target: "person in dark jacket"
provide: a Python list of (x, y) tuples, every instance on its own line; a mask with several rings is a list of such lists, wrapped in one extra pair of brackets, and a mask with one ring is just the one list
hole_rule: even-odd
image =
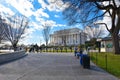
[(76, 55), (78, 50), (78, 47), (75, 46), (74, 51), (74, 56), (78, 56)]

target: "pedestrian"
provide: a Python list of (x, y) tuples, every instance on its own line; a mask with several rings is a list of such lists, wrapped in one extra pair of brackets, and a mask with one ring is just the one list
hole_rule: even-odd
[(78, 48), (79, 47), (75, 46), (74, 51), (74, 56), (78, 56), (75, 54), (77, 54)]
[(42, 47), (40, 45), (39, 50), (40, 48), (40, 54), (42, 51)]

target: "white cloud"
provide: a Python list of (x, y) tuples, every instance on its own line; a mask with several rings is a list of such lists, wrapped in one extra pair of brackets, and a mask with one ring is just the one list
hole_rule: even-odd
[(57, 27), (65, 27), (67, 25), (61, 24), (57, 24), (53, 26)]
[(55, 21), (51, 20), (45, 20), (47, 21), (43, 22), (43, 26), (44, 24), (50, 26), (53, 26), (57, 23)]
[[(111, 22), (111, 18), (109, 16), (108, 18), (108, 14), (106, 14), (103, 18), (103, 20), (100, 20), (94, 23), (105, 23), (107, 25), (108, 29), (110, 29), (112, 25)], [(107, 36), (109, 33), (105, 25), (103, 24), (99, 24), (100, 28), (101, 26), (102, 28), (105, 32), (105, 35), (103, 36)], [(107, 16), (106, 16), (106, 15), (107, 15)]]
[(15, 8), (22, 14), (28, 17), (32, 15), (33, 13), (32, 8), (33, 10), (33, 6), (32, 3), (27, 0), (11, 0), (13, 1), (9, 0), (6, 0), (6, 3), (9, 4)]
[(35, 28), (31, 27), (29, 29), (28, 27), (25, 31), (25, 35), (32, 34), (35, 30)]
[(38, 10), (34, 12), (34, 16), (39, 17), (37, 18), (41, 17), (44, 17), (49, 18), (49, 15), (43, 11), (45, 10), (41, 8), (39, 9)]
[(115, 0), (117, 7), (119, 7), (120, 5), (120, 0)]
[[(44, 42), (46, 41), (44, 41), (42, 36), (36, 36), (35, 35), (36, 39), (33, 38), (35, 37), (31, 35), (27, 38), (25, 38), (20, 41), (19, 44), (29, 45), (32, 44), (37, 44), (39, 46), (46, 43)], [(30, 43), (33, 42), (35, 43)]]
[(49, 6), (48, 4), (47, 9), (50, 11), (54, 11), (58, 12), (62, 11), (67, 7), (68, 7), (69, 4), (67, 3), (63, 3), (62, 0), (48, 0)]
[(56, 27), (63, 27), (67, 26), (63, 24), (59, 24), (52, 20), (45, 20), (47, 21), (43, 21), (42, 24), (43, 25), (47, 25), (51, 27), (51, 28)]
[(36, 15), (36, 20), (40, 23), (44, 22), (46, 20), (44, 18), (38, 17)]
[(19, 44), (25, 44), (23, 45), (33, 44), (30, 42), (34, 42), (31, 40), (33, 40), (33, 36), (31, 35), (27, 35), (27, 36), (19, 41)]
[[(103, 19), (104, 20), (100, 20), (95, 23), (104, 23), (108, 25), (106, 26), (110, 29), (112, 24), (111, 23), (111, 18), (109, 17), (104, 16)], [(99, 26), (104, 26), (105, 28), (103, 29), (107, 30), (106, 29), (105, 25), (101, 25)]]
[(40, 24), (36, 22), (32, 22), (31, 25), (35, 30), (41, 30), (42, 29), (41, 24)]
[(3, 16), (3, 13), (8, 14), (8, 13), (12, 15), (16, 14), (11, 10), (11, 9), (4, 6), (0, 4), (0, 11)]
[(38, 1), (41, 5), (43, 9), (46, 9), (47, 5), (44, 1), (45, 0), (38, 0)]
[[(39, 29), (43, 28), (43, 25), (49, 25), (51, 28), (56, 27), (65, 27), (67, 25), (63, 24), (59, 24), (55, 22), (57, 21), (50, 20), (46, 20), (42, 18), (36, 17), (36, 19), (39, 23), (39, 25), (37, 25), (41, 28)], [(38, 24), (37, 22), (36, 24)], [(35, 26), (35, 25), (34, 24), (34, 26)]]
[(56, 19), (57, 18), (61, 17), (59, 15), (55, 15)]
[(45, 28), (44, 27), (48, 26), (52, 28), (56, 26), (56, 22), (52, 20), (45, 20), (41, 21), (41, 28)]
[[(12, 7), (5, 6), (7, 5), (2, 5), (2, 3), (0, 3), (0, 11), (6, 13), (6, 14), (10, 13), (8, 14), (13, 15), (17, 12), (14, 12), (15, 9), (20, 13), (24, 15), (29, 18), (30, 22), (29, 26), (31, 27), (29, 28), (25, 31), (26, 33), (22, 36), (26, 36), (25, 39), (26, 40), (21, 40), (25, 42), (23, 43), (29, 43), (26, 41), (31, 41), (29, 40), (34, 38), (34, 36), (32, 36), (36, 30), (40, 30), (41, 31), (43, 27), (42, 25), (48, 24), (47, 25), (51, 26), (51, 28), (56, 27), (62, 27), (67, 26), (62, 24), (57, 24), (56, 21), (50, 20), (45, 20), (45, 18), (50, 18), (49, 13), (48, 15), (45, 11), (44, 13), (44, 10), (47, 9), (50, 11), (58, 11), (56, 12), (63, 10), (66, 5), (62, 5), (64, 4), (60, 1), (61, 2), (57, 1), (57, 3), (51, 3), (52, 0), (48, 0), (49, 4), (49, 5), (44, 2), (44, 0), (38, 0), (38, 1), (40, 4), (42, 8), (40, 8), (36, 10), (35, 10), (33, 5), (31, 1), (29, 0), (1, 0), (5, 3), (6, 3)], [(30, 17), (33, 16), (35, 17), (35, 21)], [(54, 16), (58, 18), (60, 16), (56, 15)], [(11, 7), (15, 8), (13, 11), (11, 8)], [(32, 40), (31, 42), (33, 42)]]
[[(28, 17), (32, 16), (31, 15), (35, 16), (35, 17), (37, 21), (38, 22), (35, 22), (32, 20), (34, 22), (30, 22), (33, 24), (31, 25), (35, 27), (35, 29), (40, 29), (41, 28), (40, 25), (41, 22), (43, 24), (48, 23), (46, 24), (50, 24), (50, 26), (56, 26), (54, 27), (59, 26), (63, 26), (59, 24), (56, 24), (56, 22), (51, 20), (46, 20), (48, 21), (44, 20), (43, 16), (44, 17), (49, 18), (49, 15), (48, 14), (44, 12), (44, 9), (48, 8), (49, 11), (61, 11), (59, 9), (61, 8), (56, 5), (55, 4), (57, 3), (49, 4), (51, 5), (46, 4), (43, 0), (39, 0), (37, 1), (41, 4), (42, 8), (38, 9), (38, 10), (33, 12), (32, 10), (34, 9), (32, 3), (27, 0), (16, 0), (10, 1), (12, 0), (6, 0), (6, 4), (7, 3), (15, 8), (22, 14)], [(12, 11), (11, 12), (9, 8), (7, 8), (9, 13), (10, 11), (12, 15), (13, 14)], [(60, 1), (58, 5), (60, 6), (60, 3), (63, 3), (61, 2)], [(51, 0), (48, 0), (48, 2), (51, 2)], [(55, 15), (55, 17), (60, 17), (56, 15)], [(40, 22), (40, 23), (36, 23), (39, 22)]]
[[(42, 9), (46, 9), (46, 8), (50, 11), (55, 11), (56, 9), (56, 7), (54, 3), (53, 4), (49, 4), (49, 5), (44, 2), (44, 0), (39, 0), (37, 1), (41, 4), (42, 8)], [(50, 1), (52, 0), (48, 0), (48, 3), (52, 2)]]
[[(38, 9), (37, 11), (34, 11), (33, 12), (34, 8), (31, 2), (28, 1), (30, 0), (11, 0), (13, 1), (9, 0), (6, 0), (6, 3), (12, 6), (16, 9), (22, 14), (29, 18), (31, 22), (30, 21), (30, 26), (34, 27), (28, 30), (30, 31), (25, 34), (25, 35), (29, 33), (30, 34), (31, 34), (36, 30), (38, 29), (39, 31), (42, 27), (40, 25), (41, 22), (40, 21), (44, 22), (45, 21), (42, 17), (50, 18), (48, 17), (50, 16), (46, 13), (45, 13), (43, 8)], [(0, 10), (3, 12), (3, 11), (7, 13), (10, 13), (10, 15), (14, 13), (10, 8), (7, 8), (3, 6), (0, 7), (4, 10)], [(38, 22), (36, 22), (31, 19), (30, 18), (31, 15), (35, 16), (35, 17), (37, 21)], [(40, 0), (42, 4), (43, 1)], [(44, 7), (43, 3), (42, 6)]]
[(59, 12), (65, 9), (66, 6), (67, 8), (68, 4), (69, 3), (65, 4), (61, 1), (63, 0), (48, 0), (49, 5), (48, 3), (47, 5), (44, 1), (45, 0), (38, 0), (38, 1), (41, 5), (43, 10), (44, 9), (48, 9), (50, 11), (55, 11)]
[[(120, 5), (120, 0), (114, 0), (117, 7), (119, 7)], [(103, 4), (105, 5), (109, 5), (109, 1), (104, 1)], [(113, 2), (111, 4), (115, 5), (113, 3)]]
[(19, 44), (23, 44), (28, 45), (26, 44), (31, 44), (31, 43), (34, 38), (34, 36), (32, 36), (33, 32), (34, 34), (35, 28), (31, 27), (29, 29), (28, 27), (25, 31), (25, 34), (22, 35), (23, 38), (19, 41)]
[(34, 33), (36, 30), (32, 27), (33, 28), (29, 28), (25, 31), (27, 32), (22, 36), (26, 36), (24, 38), (20, 40), (19, 44), (24, 44), (25, 45), (32, 44), (36, 44), (37, 42), (38, 45), (46, 43), (45, 42), (43, 38), (42, 34), (36, 35), (34, 35)]
[(44, 0), (38, 0), (39, 4), (40, 3), (42, 7), (42, 9), (46, 9), (46, 8), (50, 11), (55, 11), (60, 12), (62, 9), (63, 11), (63, 8), (67, 5), (64, 4), (63, 6), (63, 2), (60, 0), (56, 0), (56, 3), (55, 1), (54, 3), (55, 0), (48, 0), (49, 5), (44, 2)]

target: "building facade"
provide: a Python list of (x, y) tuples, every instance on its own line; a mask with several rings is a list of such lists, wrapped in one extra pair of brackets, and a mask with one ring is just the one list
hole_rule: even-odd
[[(106, 37), (102, 39), (101, 40), (101, 52), (113, 52), (114, 51), (113, 46), (112, 38), (110, 37)], [(120, 38), (119, 40), (119, 45), (120, 43)]]
[(72, 29), (67, 29), (56, 31), (52, 34), (50, 36), (50, 45), (57, 46), (65, 46), (68, 45), (66, 46), (75, 45), (85, 44), (85, 42), (87, 39), (87, 34), (83, 32), (83, 31), (78, 28), (70, 28)]

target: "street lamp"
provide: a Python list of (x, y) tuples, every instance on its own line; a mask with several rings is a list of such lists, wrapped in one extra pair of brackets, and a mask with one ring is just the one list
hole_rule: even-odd
[(81, 40), (82, 42), (81, 37), (81, 32), (83, 31), (79, 31), (80, 33), (80, 47), (81, 45)]

